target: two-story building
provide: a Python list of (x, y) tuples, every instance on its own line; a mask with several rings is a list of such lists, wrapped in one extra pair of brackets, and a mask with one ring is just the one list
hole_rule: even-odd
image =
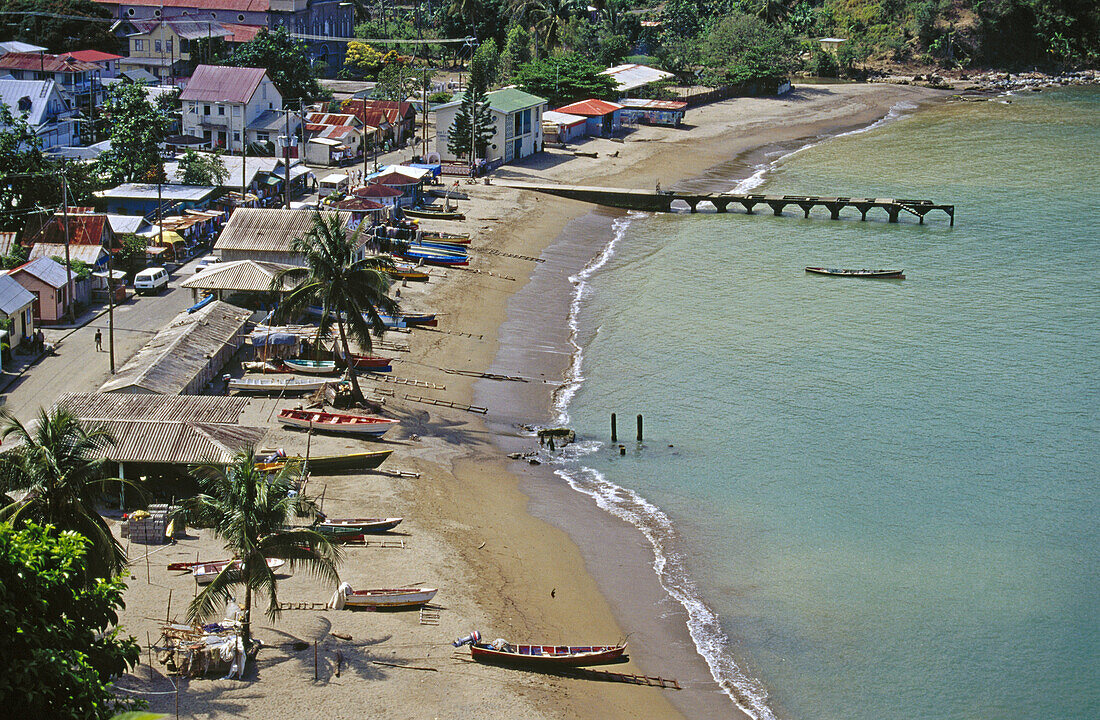
[(352, 98), (342, 104), (343, 113), (350, 114), (357, 118), (363, 125), (378, 128), (381, 139), (401, 148), (416, 135), (417, 112), (414, 103), (406, 102)]
[(180, 97), (182, 104), (182, 134), (205, 138), (209, 147), (226, 149), (232, 152), (240, 152), (242, 144), (275, 142), (286, 133), (288, 123), (291, 137), (296, 136), (300, 128), (300, 119), (295, 113), (282, 113), (282, 96), (262, 68), (246, 68), (199, 65)]
[(334, 39), (354, 37), (355, 13), (354, 4), (345, 0), (94, 0), (97, 4), (107, 7), (119, 21), (199, 19), (271, 28), (284, 27), (290, 33), (304, 36), (311, 63), (325, 62), (333, 75), (343, 64), (347, 43)]
[(119, 61), (124, 59), (122, 56), (97, 50), (80, 50), (82, 51), (65, 52), (61, 57), (92, 64), (99, 68), (99, 76), (101, 80), (117, 78), (120, 71)]
[[(0, 104), (8, 106), (13, 116), (22, 116), (41, 140), (43, 149), (48, 150), (79, 144), (81, 134), (77, 111), (72, 97), (54, 80), (18, 80), (0, 79)], [(5, 129), (0, 125), (0, 132)]]
[[(490, 140), (483, 159), (490, 163), (511, 162), (542, 151), (543, 142), (542, 129), (542, 117), (547, 107), (547, 100), (515, 88), (511, 87), (486, 93), (486, 97), (492, 116), (495, 133)], [(449, 103), (436, 107), (436, 149), (443, 161), (453, 161), (460, 158), (449, 150), (450, 135), (462, 103), (461, 92)]]
[(10, 74), (15, 80), (53, 80), (72, 98), (77, 109), (88, 115), (103, 103), (104, 91), (101, 79), (99, 66), (67, 57), (42, 53), (23, 53), (13, 52), (0, 57), (0, 75)]
[(122, 59), (123, 70), (142, 69), (155, 76), (161, 83), (172, 83), (177, 78), (186, 76), (191, 58), (191, 43), (201, 39), (220, 38), (227, 40), (234, 34), (215, 20), (196, 18), (181, 18), (172, 20), (146, 20), (132, 21), (126, 38), (129, 49), (129, 57)]

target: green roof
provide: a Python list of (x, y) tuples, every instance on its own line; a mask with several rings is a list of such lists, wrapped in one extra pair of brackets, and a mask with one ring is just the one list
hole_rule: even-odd
[[(528, 108), (537, 106), (549, 102), (545, 99), (515, 88), (505, 88), (487, 93), (486, 97), (492, 110), (505, 114), (513, 113)], [(463, 99), (465, 93), (459, 92), (453, 96), (451, 102), (447, 103), (447, 107), (457, 104)]]

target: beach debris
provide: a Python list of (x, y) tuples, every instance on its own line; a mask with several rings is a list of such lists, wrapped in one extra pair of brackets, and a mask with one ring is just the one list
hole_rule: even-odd
[(466, 411), (481, 414), (487, 414), (488, 409), (483, 407), (439, 399), (419, 396), (414, 396), (406, 394), (403, 399), (412, 402), (416, 402)]
[(347, 641), (351, 641), (353, 637), (349, 634), (342, 633), (332, 632), (330, 636)]
[(551, 451), (555, 449), (555, 444), (559, 447), (563, 447), (576, 441), (576, 433), (571, 429), (564, 427), (558, 427), (556, 428), (541, 428), (537, 430), (540, 445), (548, 445)]

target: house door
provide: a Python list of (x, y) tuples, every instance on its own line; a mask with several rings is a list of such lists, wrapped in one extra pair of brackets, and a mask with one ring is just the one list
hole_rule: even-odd
[(40, 295), (39, 291), (32, 291), (34, 297), (32, 306), (32, 310), (33, 316), (35, 320), (41, 320), (40, 301)]

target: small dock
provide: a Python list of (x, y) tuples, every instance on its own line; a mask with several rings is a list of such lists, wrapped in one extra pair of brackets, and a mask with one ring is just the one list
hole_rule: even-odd
[(693, 213), (708, 203), (718, 213), (728, 213), (731, 206), (739, 206), (750, 216), (761, 207), (769, 207), (775, 216), (781, 216), (786, 208), (793, 206), (799, 208), (807, 219), (815, 208), (822, 208), (828, 211), (830, 219), (839, 220), (844, 209), (851, 208), (859, 212), (861, 220), (865, 221), (870, 211), (876, 209), (884, 211), (889, 222), (896, 224), (903, 213), (916, 217), (921, 225), (929, 212), (937, 211), (945, 213), (953, 227), (955, 212), (954, 205), (936, 203), (932, 201), (891, 198), (869, 198), (726, 193), (707, 193), (655, 192), (645, 190), (546, 184), (511, 181), (496, 181), (500, 186), (543, 193), (580, 201), (623, 209), (650, 212), (674, 212), (673, 204), (680, 201)]

